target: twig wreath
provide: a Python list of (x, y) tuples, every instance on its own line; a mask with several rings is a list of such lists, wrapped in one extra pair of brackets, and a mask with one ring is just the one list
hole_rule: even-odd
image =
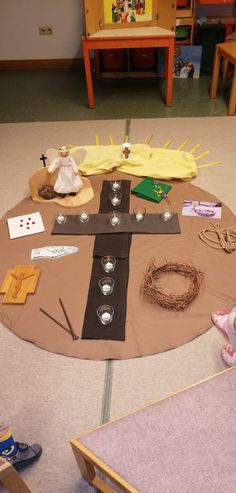
[[(153, 260), (150, 262), (144, 275), (143, 291), (150, 301), (150, 302), (158, 304), (162, 307), (169, 310), (175, 310), (177, 311), (182, 310), (189, 305), (192, 300), (196, 297), (199, 291), (201, 283), (203, 279), (203, 273), (199, 271), (193, 266), (185, 263), (181, 264), (173, 262), (168, 262), (164, 265), (160, 267), (156, 267)], [(170, 272), (174, 272), (189, 279), (189, 289), (185, 292), (179, 295), (163, 293), (163, 288), (157, 287), (157, 282), (162, 275)]]

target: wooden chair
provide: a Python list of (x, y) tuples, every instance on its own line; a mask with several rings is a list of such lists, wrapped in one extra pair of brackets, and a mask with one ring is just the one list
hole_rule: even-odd
[(233, 39), (230, 39), (224, 43), (218, 44), (216, 45), (215, 52), (214, 63), (212, 77), (210, 92), (210, 98), (216, 98), (217, 92), (218, 83), (220, 66), (221, 58), (223, 58), (223, 62), (222, 73), (223, 83), (225, 82), (229, 63), (233, 65), (233, 74), (231, 86), (231, 90), (229, 103), (228, 108), (228, 115), (231, 116), (235, 113), (236, 101), (236, 43), (232, 41), (236, 40), (234, 35), (231, 35)]
[(2, 483), (5, 487), (9, 493), (31, 493), (31, 491), (27, 486), (21, 477), (17, 472), (13, 466), (7, 461), (0, 457), (0, 483)]

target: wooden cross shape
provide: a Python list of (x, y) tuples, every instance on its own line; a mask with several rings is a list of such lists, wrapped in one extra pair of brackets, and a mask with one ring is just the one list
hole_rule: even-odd
[(46, 162), (47, 158), (43, 153), (40, 158), (41, 161), (43, 161), (43, 166), (46, 167), (45, 160)]
[(25, 303), (28, 294), (35, 292), (36, 287), (40, 273), (40, 271), (37, 266), (31, 265), (17, 265), (12, 269), (8, 270), (6, 274), (0, 290), (0, 293), (5, 293), (3, 303), (14, 304), (21, 304)]

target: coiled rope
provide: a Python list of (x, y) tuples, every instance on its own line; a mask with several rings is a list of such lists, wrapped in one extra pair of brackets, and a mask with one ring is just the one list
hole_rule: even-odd
[[(217, 249), (222, 249), (228, 253), (232, 253), (236, 248), (236, 229), (226, 228), (222, 229), (219, 223), (214, 224), (210, 223), (208, 227), (199, 232), (199, 236), (201, 240), (211, 247)], [(212, 238), (212, 235), (217, 238)]]

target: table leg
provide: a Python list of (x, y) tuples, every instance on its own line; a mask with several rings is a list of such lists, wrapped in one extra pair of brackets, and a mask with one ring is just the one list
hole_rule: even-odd
[(88, 104), (90, 108), (94, 108), (95, 107), (95, 103), (93, 90), (93, 86), (91, 70), (91, 64), (89, 54), (89, 48), (85, 39), (82, 42), (83, 48), (84, 62), (86, 81), (87, 86)]
[(95, 70), (95, 75), (97, 80), (101, 79), (101, 74), (100, 61), (99, 50), (94, 50), (94, 54)]
[(227, 59), (225, 57), (223, 60), (222, 73), (222, 77), (223, 83), (225, 83), (227, 76), (228, 67), (229, 63)]
[(212, 76), (210, 92), (210, 98), (216, 98), (218, 82), (219, 74), (220, 63), (221, 55), (219, 49), (216, 44), (214, 59), (214, 63)]
[(166, 74), (167, 78), (166, 101), (166, 106), (170, 106), (172, 105), (173, 87), (173, 72), (174, 52), (174, 37), (169, 40), (169, 45), (167, 49), (168, 50), (167, 59), (167, 70)]
[(236, 99), (236, 65), (234, 65), (234, 71), (233, 76), (231, 89), (230, 98), (228, 109), (228, 115), (231, 116), (235, 113)]
[(82, 476), (89, 484), (94, 486), (100, 491), (103, 493), (116, 493), (114, 489), (110, 486), (101, 478), (96, 474), (95, 469), (93, 464), (86, 459), (83, 455), (79, 453), (75, 446), (72, 443), (72, 447), (77, 464), (80, 470)]

